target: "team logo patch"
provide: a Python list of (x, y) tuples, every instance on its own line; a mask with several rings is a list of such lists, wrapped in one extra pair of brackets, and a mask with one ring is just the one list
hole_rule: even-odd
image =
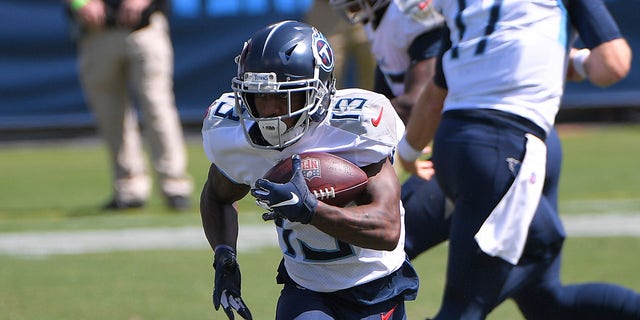
[(334, 64), (334, 57), (333, 52), (329, 44), (322, 34), (318, 32), (314, 32), (313, 37), (314, 44), (313, 47), (313, 51), (317, 64), (325, 71), (329, 72), (333, 70)]
[(321, 177), (320, 161), (318, 159), (314, 158), (303, 158), (305, 159), (301, 159), (301, 165), (302, 173), (303, 177), (307, 180), (310, 180), (317, 177)]
[(521, 163), (521, 161), (511, 157), (505, 159), (507, 163), (509, 171), (515, 176), (519, 171)]

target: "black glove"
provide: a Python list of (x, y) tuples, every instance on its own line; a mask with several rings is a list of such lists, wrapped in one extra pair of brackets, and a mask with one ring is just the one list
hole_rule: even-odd
[(315, 213), (318, 203), (317, 198), (309, 190), (302, 174), (300, 156), (296, 154), (292, 158), (292, 165), (293, 175), (289, 182), (283, 184), (275, 183), (265, 179), (258, 179), (255, 184), (255, 188), (251, 189), (251, 194), (255, 197), (257, 202), (261, 207), (274, 211), (277, 216), (285, 218), (293, 222), (299, 222), (305, 224), (309, 223)]
[(251, 320), (252, 316), (241, 297), (241, 275), (239, 266), (236, 260), (236, 255), (233, 249), (227, 246), (220, 246), (215, 249), (213, 268), (215, 269), (215, 275), (213, 297), (213, 302), (215, 310), (219, 310), (220, 305), (222, 305), (224, 312), (230, 320), (235, 320), (233, 310), (234, 310), (244, 319)]

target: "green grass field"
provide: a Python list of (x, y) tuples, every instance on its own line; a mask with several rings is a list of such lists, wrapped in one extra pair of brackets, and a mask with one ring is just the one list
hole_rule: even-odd
[[(45, 256), (13, 256), (0, 254), (0, 319), (225, 319), (223, 312), (213, 312), (210, 298), (213, 274), (210, 250), (161, 250)], [(166, 209), (157, 191), (146, 208), (119, 213), (98, 211), (99, 207), (110, 197), (109, 173), (106, 155), (101, 144), (74, 142), (70, 144), (28, 145), (0, 145), (0, 235), (10, 232), (132, 228), (136, 227), (199, 226), (200, 220), (194, 196), (194, 209), (185, 213), (176, 213)], [(640, 155), (640, 125), (630, 126), (584, 126), (561, 127), (560, 134), (563, 141), (564, 159), (560, 196), (561, 214), (598, 213), (640, 213), (640, 171), (636, 168)], [(611, 281), (640, 291), (640, 260), (635, 253), (640, 251), (640, 238), (569, 238), (566, 243), (562, 278), (566, 282)], [(272, 319), (279, 288), (274, 282), (275, 269), (280, 258), (280, 251), (275, 248), (238, 253), (243, 273), (243, 295), (256, 319)], [(408, 303), (409, 319), (422, 319), (437, 312), (443, 283), (446, 260), (446, 243), (417, 258), (414, 263), (421, 276), (421, 290), (417, 301)], [(197, 190), (202, 184), (209, 165), (196, 138), (189, 142), (189, 169), (195, 180)], [(241, 224), (260, 224), (259, 212), (248, 198), (241, 202)], [(490, 315), (489, 319), (522, 319), (513, 303), (507, 301)]]

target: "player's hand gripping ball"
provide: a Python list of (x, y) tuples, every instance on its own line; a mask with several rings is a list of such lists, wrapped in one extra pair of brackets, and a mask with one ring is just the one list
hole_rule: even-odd
[[(368, 178), (365, 172), (360, 168), (351, 162), (338, 156), (329, 153), (319, 152), (313, 153), (304, 153), (300, 154), (301, 166), (301, 172), (306, 184), (310, 191), (318, 200), (334, 206), (343, 207), (356, 199), (366, 189)], [(263, 178), (276, 183), (284, 183), (289, 181), (293, 175), (291, 158), (287, 158), (278, 163), (265, 174)]]
[(334, 206), (344, 206), (355, 200), (366, 188), (368, 178), (365, 172), (354, 164), (340, 157), (327, 153), (304, 153), (281, 161), (266, 173), (262, 179), (258, 179), (252, 193), (258, 205), (270, 211), (262, 216), (264, 220), (269, 220), (279, 217), (303, 223), (309, 223), (314, 215), (318, 200)]

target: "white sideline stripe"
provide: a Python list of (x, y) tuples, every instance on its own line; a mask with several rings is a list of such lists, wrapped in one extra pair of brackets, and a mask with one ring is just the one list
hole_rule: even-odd
[[(68, 254), (98, 253), (103, 252), (165, 249), (199, 249), (210, 248), (201, 227), (180, 227), (178, 228), (146, 228), (111, 230), (97, 230), (41, 232), (0, 233), (0, 254), (36, 256), (41, 255)], [(274, 226), (242, 226), (239, 231), (238, 250), (258, 249), (264, 247), (273, 247), (277, 246), (276, 232)]]
[(568, 236), (585, 237), (606, 237), (617, 236), (640, 237), (640, 214), (608, 214), (604, 215), (573, 215), (562, 218), (565, 229)]
[[(96, 253), (118, 251), (169, 249), (203, 249), (209, 247), (201, 227), (178, 227), (174, 228), (146, 228), (111, 230), (99, 230), (34, 232), (0, 233), (0, 254), (28, 256), (41, 256), (46, 255)], [(571, 237), (614, 237), (619, 236), (640, 237), (640, 213), (634, 214), (578, 215), (562, 216), (566, 233)], [(277, 238), (274, 225), (243, 225), (239, 227), (238, 249), (244, 251), (277, 246)]]

